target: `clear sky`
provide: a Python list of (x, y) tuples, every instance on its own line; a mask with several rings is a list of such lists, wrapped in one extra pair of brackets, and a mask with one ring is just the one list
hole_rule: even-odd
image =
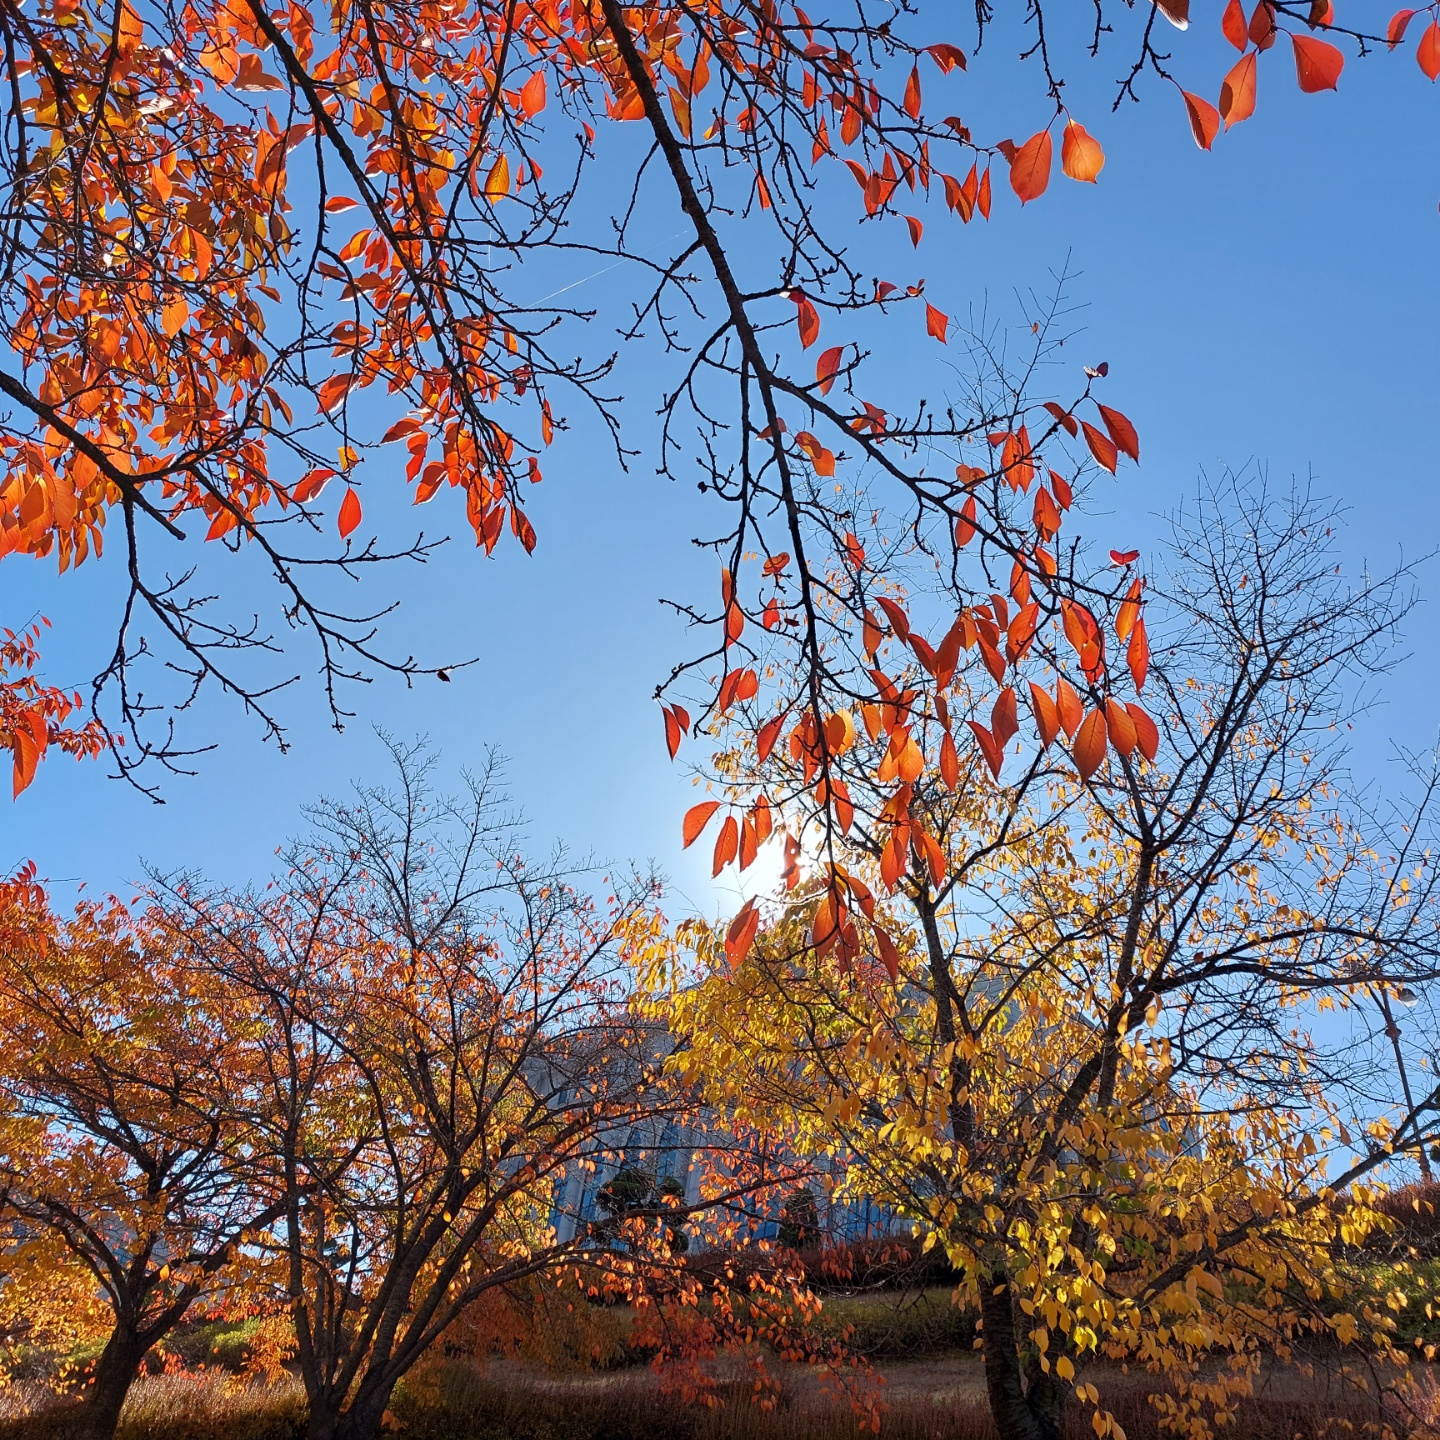
[[(1313, 472), (1318, 487), (1349, 506), (1344, 553), (1356, 568), (1429, 552), (1440, 529), (1436, 481), (1440, 228), (1440, 96), (1406, 54), (1348, 62), (1338, 95), (1300, 96), (1286, 55), (1267, 56), (1257, 114), (1203, 154), (1191, 143), (1177, 95), (1152, 81), (1141, 105), (1108, 112), (1120, 58), (1072, 67), (1071, 109), (1104, 144), (1108, 162), (1096, 187), (1055, 179), (1048, 194), (1022, 211), (1002, 185), (991, 224), (962, 228), (932, 207), (918, 256), (896, 223), (888, 233), (896, 278), (925, 275), (928, 295), (953, 315), (985, 302), (996, 312), (1067, 265), (1083, 331), (1075, 358), (1110, 361), (1107, 396), (1138, 423), (1144, 463), (1097, 490), (1085, 529), (1108, 544), (1144, 545), (1203, 469), (1262, 463), (1276, 479)], [(400, 599), (396, 645), (434, 660), (479, 657), (448, 686), (428, 678), (411, 690), (384, 678), (350, 696), (360, 713), (340, 736), (326, 726), (312, 686), (284, 703), (292, 748), (282, 756), (229, 704), (209, 702), (200, 727), (218, 743), (192, 778), (164, 778), (162, 806), (105, 777), (104, 766), (51, 757), (20, 801), (0, 812), (0, 865), (33, 856), (46, 876), (116, 888), (140, 875), (143, 863), (196, 866), (227, 882), (264, 874), (276, 845), (300, 825), (299, 805), (378, 767), (377, 723), (404, 737), (426, 734), (453, 768), (492, 744), (509, 755), (513, 790), (536, 834), (617, 861), (655, 859), (674, 878), (673, 914), (726, 906), (703, 862), (679, 851), (679, 820), (691, 782), (666, 756), (652, 690), (688, 643), (659, 596), (712, 601), (713, 563), (689, 544), (709, 515), (701, 497), (658, 480), (644, 455), (625, 474), (592, 436), (559, 443), (530, 509), (541, 539), (533, 558), (507, 544), (488, 562), (461, 536), (426, 568), (378, 577), (375, 593)], [(0, 569), (0, 621), (48, 614), (47, 677), (65, 685), (83, 683), (111, 639), (112, 559), (57, 583), (50, 563), (8, 559)], [(1422, 605), (1406, 627), (1405, 658), (1361, 734), (1360, 770), (1382, 779), (1391, 744), (1431, 747), (1440, 715), (1433, 599), (1440, 571), (1421, 570)], [(985, 65), (953, 79), (962, 113), (1027, 134), (1042, 111), (1036, 81), (1001, 56), (1007, 37), (996, 34)], [(640, 344), (621, 357), (632, 444), (650, 446), (665, 361)], [(1209, 33), (1177, 42), (1181, 74), (1211, 95), (1234, 53)], [(889, 360), (889, 380), (934, 390), (944, 352), (921, 339)], [(373, 474), (366, 516), (413, 524), (397, 473), (389, 509)], [(576, 264), (574, 297), (612, 298), (613, 279)], [(660, 213), (652, 221), (657, 247), (679, 227)], [(422, 513), (427, 526), (440, 522), (444, 496)]]

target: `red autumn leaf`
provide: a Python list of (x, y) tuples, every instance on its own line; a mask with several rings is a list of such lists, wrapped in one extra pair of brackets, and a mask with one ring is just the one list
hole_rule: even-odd
[(972, 730), (979, 745), (987, 765), (991, 771), (992, 775), (998, 779), (1003, 763), (1003, 752), (988, 728), (978, 722), (972, 720), (967, 722)]
[(357, 528), (362, 518), (362, 509), (360, 500), (353, 487), (347, 487), (346, 493), (342, 501), (338, 516), (338, 529), (341, 537), (346, 538)]
[(899, 954), (893, 942), (885, 930), (878, 926), (874, 926), (874, 934), (881, 959), (892, 983), (898, 983), (900, 966)]
[(1418, 64), (1427, 77), (1433, 82), (1440, 76), (1440, 22), (1433, 21), (1422, 34), (1417, 46), (1416, 56)]
[(324, 468), (318, 468), (308, 472), (296, 483), (291, 492), (292, 500), (300, 504), (308, 503), (318, 497), (325, 487), (329, 479), (335, 477), (336, 471)]
[(1110, 743), (1119, 754), (1128, 757), (1135, 748), (1137, 741), (1136, 727), (1126, 707), (1112, 696), (1106, 700), (1105, 709), (1106, 726)]
[(988, 220), (991, 212), (991, 200), (992, 194), (990, 169), (988, 165), (981, 176), (977, 198), (976, 207), (984, 219)]
[(1225, 77), (1220, 94), (1219, 112), (1224, 120), (1226, 130), (1248, 118), (1253, 114), (1256, 101), (1257, 71), (1257, 54), (1253, 52), (1242, 57)]
[(1113, 565), (1124, 566), (1134, 562), (1138, 557), (1140, 552), (1136, 549), (1122, 552), (1111, 548), (1109, 553)]
[(739, 966), (748, 955), (758, 931), (760, 920), (755, 898), (751, 897), (734, 916), (726, 934), (725, 947), (727, 960), (732, 968)]
[(948, 327), (948, 316), (927, 302), (926, 307), (926, 313), (927, 333), (942, 343), (947, 343), (946, 339)]
[(946, 871), (946, 863), (944, 853), (937, 841), (926, 830), (918, 828), (912, 832), (912, 843), (922, 855), (930, 875), (932, 885), (938, 888), (942, 884)]
[(1078, 122), (1071, 120), (1066, 126), (1062, 139), (1062, 169), (1069, 178), (1077, 181), (1094, 183), (1105, 163), (1103, 148)]
[(1122, 412), (1097, 402), (1097, 407), (1110, 437), (1120, 452), (1125, 454), (1136, 463), (1140, 463), (1138, 434), (1132, 422)]
[(942, 741), (939, 759), (939, 770), (943, 782), (952, 793), (957, 789), (959, 780), (959, 768), (958, 755), (952, 734), (947, 730)]
[(1296, 34), (1292, 36), (1299, 88), (1306, 93), (1315, 93), (1323, 90), (1336, 88), (1344, 65), (1344, 56), (1336, 46), (1314, 37)]
[(816, 377), (821, 395), (827, 394), (831, 388), (839, 370), (843, 352), (843, 346), (835, 346), (824, 351), (817, 360)]
[(383, 434), (381, 443), (391, 443), (399, 439), (415, 434), (423, 428), (420, 421), (412, 417), (405, 417), (391, 425)]
[[(1132, 581), (1125, 599), (1120, 606), (1115, 622), (1115, 630), (1118, 640), (1125, 641), (1129, 636), (1140, 613), (1140, 598), (1142, 591), (1142, 582), (1138, 577)], [(1130, 552), (1130, 559), (1138, 558), (1138, 551)], [(1117, 552), (1112, 551), (1112, 560), (1116, 558)]]
[(757, 732), (756, 743), (757, 760), (762, 763), (767, 759), (772, 751), (783, 725), (784, 716), (780, 715), (765, 723)]
[(876, 602), (888, 618), (895, 634), (903, 642), (908, 642), (910, 638), (910, 630), (908, 617), (904, 609), (896, 602), (885, 597), (877, 597)]
[(1083, 708), (1078, 695), (1072, 686), (1061, 676), (1056, 683), (1056, 712), (1062, 727), (1068, 737), (1074, 735), (1081, 722), (1083, 715)]
[(998, 747), (1003, 748), (1018, 731), (1015, 694), (1013, 688), (1007, 686), (998, 696), (992, 708), (991, 723), (991, 731)]
[(1189, 22), (1189, 0), (1155, 0), (1156, 7), (1178, 30), (1187, 30)]
[(1221, 121), (1218, 111), (1207, 101), (1189, 92), (1181, 91), (1193, 136), (1198, 146), (1204, 150), (1209, 151), (1219, 130)]
[(1247, 24), (1240, 0), (1229, 0), (1222, 17), (1222, 31), (1226, 39), (1239, 50), (1244, 51), (1248, 44)]
[(226, 508), (219, 511), (215, 516), (205, 535), (206, 542), (218, 539), (230, 532), (238, 523), (238, 519), (233, 509)]
[(949, 43), (938, 43), (927, 47), (927, 52), (939, 67), (944, 74), (957, 67), (963, 70), (967, 68), (965, 55), (958, 47)]
[(1413, 9), (1403, 9), (1398, 11), (1391, 17), (1387, 29), (1387, 39), (1389, 46), (1392, 50), (1402, 41), (1410, 21), (1417, 12)]
[(819, 317), (812, 302), (804, 296), (796, 296), (797, 322), (802, 348), (809, 348), (818, 338), (820, 327)]
[(1137, 692), (1142, 690), (1148, 673), (1149, 654), (1148, 639), (1143, 617), (1137, 619), (1132, 630), (1127, 648), (1127, 663)]
[(675, 758), (681, 743), (682, 735), (682, 729), (678, 718), (670, 707), (663, 707), (662, 712), (664, 721), (667, 746), (671, 760)]
[(1082, 421), (1081, 426), (1085, 440), (1092, 454), (1098, 463), (1112, 474), (1116, 473), (1118, 461), (1118, 450), (1114, 443), (1097, 429), (1087, 422)]
[(903, 99), (903, 107), (907, 115), (913, 120), (919, 120), (921, 105), (921, 93), (918, 69), (913, 67), (906, 84)]
[(1042, 131), (1033, 136), (1022, 145), (1016, 148), (1010, 163), (1010, 184), (1023, 204), (1038, 197), (1047, 189), (1052, 159), (1052, 142), (1048, 131)]
[(1078, 427), (1075, 417), (1057, 403), (1053, 402), (1044, 402), (1043, 408), (1047, 410), (1062, 427), (1073, 437), (1078, 434)]
[(704, 830), (709, 820), (720, 807), (720, 801), (710, 800), (698, 804), (688, 810), (684, 818), (682, 828), (683, 848), (689, 848)]
[(1101, 710), (1095, 709), (1088, 714), (1081, 724), (1073, 742), (1072, 751), (1081, 779), (1088, 780), (1104, 759), (1107, 746), (1107, 732), (1105, 718)]
[(1153, 720), (1143, 708), (1132, 702), (1127, 702), (1126, 707), (1135, 728), (1138, 747), (1146, 759), (1153, 762), (1158, 752), (1159, 740), (1158, 728)]
[(739, 832), (736, 818), (732, 815), (726, 817), (716, 841), (713, 853), (712, 878), (718, 875), (723, 868), (737, 857), (739, 845)]
[(956, 543), (959, 548), (964, 548), (974, 536), (976, 527), (977, 506), (975, 497), (971, 496), (967, 499), (957, 520), (955, 529)]
[(1250, 20), (1247, 35), (1260, 51), (1270, 48), (1274, 43), (1277, 32), (1274, 7), (1269, 0), (1258, 0)]
[(1054, 702), (1047, 692), (1034, 683), (1030, 681), (1030, 694), (1037, 727), (1043, 746), (1048, 747), (1056, 737), (1060, 726), (1059, 715)]
[(913, 248), (918, 246), (923, 235), (923, 224), (917, 217), (905, 216)]
[(545, 76), (543, 70), (537, 70), (529, 78), (522, 87), (519, 94), (520, 106), (527, 117), (532, 118), (545, 108), (546, 100), (546, 89)]

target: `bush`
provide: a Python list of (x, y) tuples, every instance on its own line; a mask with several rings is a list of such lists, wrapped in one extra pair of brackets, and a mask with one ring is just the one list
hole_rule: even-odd
[(1425, 1259), (1440, 1258), (1440, 1182), (1431, 1181), (1409, 1185), (1386, 1194), (1375, 1201), (1375, 1208), (1392, 1220), (1394, 1228), (1387, 1233), (1381, 1232), (1370, 1236), (1366, 1249), (1373, 1251), (1412, 1250)]

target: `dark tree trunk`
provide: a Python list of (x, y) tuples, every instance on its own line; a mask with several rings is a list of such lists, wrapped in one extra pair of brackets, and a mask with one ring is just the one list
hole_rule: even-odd
[(379, 1381), (368, 1377), (360, 1383), (345, 1409), (330, 1401), (311, 1401), (306, 1433), (307, 1440), (376, 1440), (394, 1388), (394, 1381)]
[(382, 1421), (388, 1408), (393, 1389), (393, 1382), (372, 1382), (368, 1376), (360, 1385), (351, 1403), (342, 1417), (336, 1433), (336, 1440), (373, 1440), (380, 1434)]
[(1037, 1363), (1023, 1366), (1016, 1329), (1012, 1291), (1003, 1272), (997, 1272), (986, 1279), (981, 1299), (982, 1349), (989, 1406), (1000, 1440), (1061, 1440), (1063, 1410), (1066, 1388), (1053, 1374), (1044, 1374)]
[(117, 1327), (112, 1333), (96, 1365), (95, 1370), (75, 1418), (75, 1423), (70, 1433), (78, 1440), (113, 1440), (123, 1405), (149, 1345), (128, 1328)]
[(312, 1398), (309, 1405), (306, 1432), (307, 1440), (336, 1440), (339, 1433), (339, 1416), (335, 1406), (325, 1401), (318, 1401)]

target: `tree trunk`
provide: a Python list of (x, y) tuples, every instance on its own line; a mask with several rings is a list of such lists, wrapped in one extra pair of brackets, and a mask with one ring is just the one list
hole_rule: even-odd
[(388, 1408), (394, 1385), (393, 1381), (372, 1382), (371, 1376), (362, 1381), (345, 1413), (341, 1416), (335, 1434), (336, 1440), (374, 1440), (380, 1433), (383, 1418)]
[(1053, 1374), (1044, 1374), (1037, 1363), (1023, 1368), (1017, 1339), (1012, 1292), (1004, 1272), (995, 1272), (985, 1280), (981, 1299), (982, 1329), (982, 1349), (989, 1406), (1000, 1440), (1061, 1440), (1065, 1388)]
[(336, 1407), (327, 1401), (316, 1401), (313, 1397), (309, 1404), (306, 1431), (307, 1440), (337, 1440), (339, 1433), (339, 1417)]
[(117, 1327), (112, 1333), (100, 1357), (76, 1416), (76, 1422), (71, 1432), (76, 1440), (113, 1440), (124, 1403), (148, 1346), (129, 1328)]

